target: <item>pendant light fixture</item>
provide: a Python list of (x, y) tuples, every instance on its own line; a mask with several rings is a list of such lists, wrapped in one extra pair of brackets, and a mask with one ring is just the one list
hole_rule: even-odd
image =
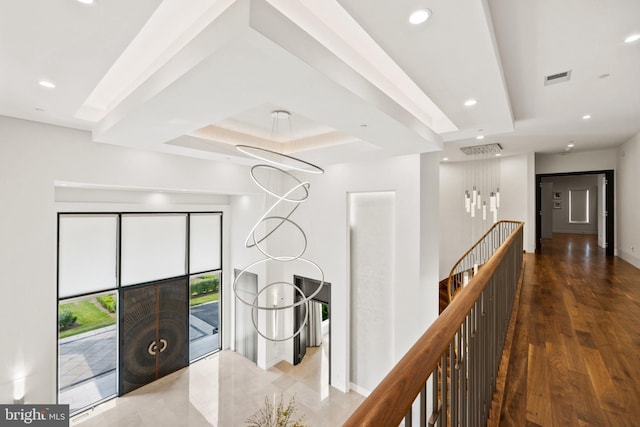
[(498, 221), (498, 213), (500, 206), (500, 161), (498, 157), (502, 150), (502, 146), (498, 143), (461, 147), (462, 152), (471, 158), (465, 169), (465, 179), (463, 192), (464, 202), (463, 207), (471, 226), (467, 233), (472, 237), (470, 242), (474, 242), (490, 225)]
[[(310, 182), (299, 179), (295, 174), (321, 174), (325, 171), (316, 165), (297, 158), (268, 149), (245, 145), (237, 145), (235, 149), (262, 162), (251, 167), (250, 175), (255, 184), (269, 196), (273, 202), (260, 217), (247, 235), (244, 244), (246, 248), (254, 248), (262, 254), (262, 258), (246, 266), (236, 277), (233, 283), (233, 291), (237, 299), (252, 309), (251, 321), (258, 334), (269, 341), (279, 342), (288, 340), (300, 334), (307, 322), (309, 310), (309, 303), (322, 289), (324, 282), (324, 273), (319, 265), (303, 256), (307, 247), (307, 236), (301, 226), (292, 219), (294, 212), (308, 199), (310, 192)], [(294, 283), (282, 280), (270, 282), (259, 291), (252, 300), (242, 296), (238, 289), (238, 284), (243, 275), (254, 267), (264, 264), (276, 264), (279, 263), (301, 263), (306, 271), (310, 266), (316, 272), (319, 284), (311, 295), (307, 295)], [(287, 316), (278, 316), (278, 312), (291, 309), (305, 305), (304, 320), (292, 334), (284, 337), (278, 337), (279, 326), (277, 322)], [(291, 232), (297, 234), (299, 247), (285, 244), (284, 253), (274, 253), (268, 243), (279, 234)], [(277, 143), (278, 124), (280, 120), (289, 120), (290, 116), (289, 112), (282, 110), (272, 111), (272, 139)], [(273, 313), (273, 328), (260, 327), (257, 317), (260, 310)], [(287, 303), (282, 288), (290, 287), (299, 298), (294, 297), (292, 303)], [(267, 299), (267, 293), (272, 294)]]

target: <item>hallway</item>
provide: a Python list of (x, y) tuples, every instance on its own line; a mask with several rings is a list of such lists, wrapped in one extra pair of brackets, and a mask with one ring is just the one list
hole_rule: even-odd
[(605, 256), (604, 249), (598, 247), (596, 235), (554, 234), (552, 239), (543, 241), (542, 254), (525, 254), (525, 273), (500, 422), (504, 426), (638, 426), (640, 417), (640, 271), (620, 258)]

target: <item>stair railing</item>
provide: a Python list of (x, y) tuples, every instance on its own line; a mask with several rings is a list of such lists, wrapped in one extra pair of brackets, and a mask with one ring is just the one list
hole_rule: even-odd
[[(501, 221), (493, 226), (503, 234), (504, 240), (486, 260), (464, 287), (456, 293), (456, 297), (357, 409), (343, 426), (349, 427), (378, 426), (399, 426), (404, 420), (404, 426), (486, 426), (491, 408), (499, 365), (523, 264), (523, 222)], [(480, 253), (475, 252), (471, 259), (482, 260), (485, 252)]]
[(455, 296), (471, 279), (496, 251), (505, 240), (522, 222), (507, 220), (497, 221), (456, 263), (455, 263), (450, 272), (448, 279), (447, 286), (449, 297), (449, 302), (451, 302)]

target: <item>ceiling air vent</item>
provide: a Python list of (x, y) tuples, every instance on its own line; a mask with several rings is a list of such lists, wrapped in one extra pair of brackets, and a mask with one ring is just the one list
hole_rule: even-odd
[(544, 80), (544, 84), (545, 86), (559, 83), (569, 81), (571, 77), (571, 70), (566, 71), (545, 76)]
[(490, 143), (492, 144), (478, 145), (474, 146), (462, 147), (460, 149), (464, 154), (469, 155), (494, 154), (498, 154), (502, 152), (502, 146), (498, 143)]

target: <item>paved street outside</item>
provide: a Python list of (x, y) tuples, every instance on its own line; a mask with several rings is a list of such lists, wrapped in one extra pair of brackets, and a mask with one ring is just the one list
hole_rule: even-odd
[(196, 306), (190, 308), (190, 328), (189, 332), (190, 340), (190, 359), (194, 360), (214, 350), (219, 348), (218, 319), (219, 305), (217, 300), (213, 302), (203, 304)]

